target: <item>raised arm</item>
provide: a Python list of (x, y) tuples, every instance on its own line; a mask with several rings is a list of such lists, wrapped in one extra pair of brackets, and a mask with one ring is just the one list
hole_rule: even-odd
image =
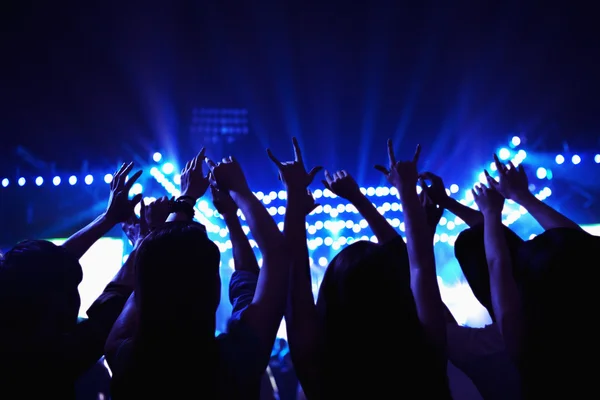
[(134, 166), (132, 162), (128, 164), (123, 164), (119, 170), (114, 174), (110, 185), (110, 194), (108, 207), (106, 211), (85, 227), (71, 236), (67, 240), (62, 246), (66, 249), (74, 256), (79, 259), (88, 251), (91, 246), (110, 231), (115, 225), (128, 219), (133, 213), (134, 206), (141, 200), (142, 196), (137, 194), (131, 201), (128, 197), (130, 189), (135, 182), (141, 175), (143, 171), (138, 171), (127, 181), (127, 176)]
[(237, 212), (239, 208), (227, 191), (218, 189), (212, 185), (210, 187), (214, 205), (217, 211), (222, 215), (229, 232), (229, 237), (231, 241), (235, 271), (244, 271), (258, 275), (260, 271), (258, 263), (254, 252), (240, 222)]
[(211, 159), (206, 159), (219, 189), (228, 191), (244, 215), (254, 238), (262, 254), (263, 264), (259, 275), (257, 287), (252, 302), (240, 317), (260, 338), (265, 348), (267, 361), (285, 310), (289, 272), (289, 264), (284, 239), (275, 222), (261, 203), (254, 195), (248, 186), (246, 179), (238, 162), (230, 157), (217, 165)]
[(369, 225), (380, 244), (384, 244), (399, 236), (398, 232), (388, 223), (386, 219), (368, 199), (365, 195), (362, 194), (358, 185), (352, 177), (347, 172), (342, 170), (332, 174), (325, 170), (325, 180), (322, 181), (325, 187), (338, 196), (348, 200), (359, 212)]
[(286, 312), (286, 325), (291, 357), (298, 377), (305, 391), (311, 396), (319, 398), (320, 361), (319, 361), (321, 332), (319, 328), (316, 308), (313, 295), (305, 224), (306, 211), (312, 208), (307, 206), (307, 187), (313, 180), (320, 167), (314, 168), (307, 174), (298, 143), (294, 137), (293, 142), (295, 161), (282, 163), (269, 151), (269, 156), (279, 169), (280, 177), (287, 190), (287, 205), (284, 226), (284, 235), (291, 260), (291, 266), (290, 287)]
[(494, 161), (499, 174), (499, 181), (493, 180), (486, 170), (485, 172), (489, 184), (506, 198), (514, 201), (524, 207), (545, 230), (556, 228), (561, 228), (582, 229), (580, 226), (542, 201), (536, 198), (534, 194), (529, 191), (529, 187), (528, 178), (522, 164), (516, 167), (510, 162), (505, 165), (494, 154)]
[(472, 227), (483, 222), (483, 216), (480, 212), (469, 207), (450, 197), (447, 193), (442, 178), (430, 172), (425, 172), (420, 175), (431, 183), (427, 192), (432, 201), (441, 207), (449, 211), (464, 221), (468, 226)]
[(426, 213), (419, 200), (416, 189), (418, 180), (417, 165), (420, 153), (420, 146), (418, 146), (412, 161), (406, 161), (396, 162), (391, 141), (388, 139), (388, 153), (390, 165), (389, 171), (384, 171), (389, 182), (398, 189), (399, 196), (403, 205), (407, 240), (407, 248), (410, 267), (411, 287), (416, 304), (418, 315), (428, 337), (441, 351), (445, 351), (446, 342), (444, 308), (437, 280), (436, 268), (431, 230), (428, 225)]
[(105, 354), (109, 363), (113, 360), (118, 349), (123, 342), (133, 336), (137, 323), (137, 317), (133, 291), (135, 286), (135, 257), (137, 250), (145, 237), (151, 230), (164, 224), (171, 211), (171, 202), (167, 197), (162, 197), (147, 205), (142, 200), (139, 219), (132, 218), (122, 224), (122, 228), (129, 240), (134, 244), (134, 248), (127, 259), (125, 263), (115, 276), (107, 288), (113, 286), (117, 287), (128, 288), (128, 292), (123, 291), (123, 294), (128, 294), (125, 298), (126, 302), (121, 313), (115, 321), (106, 340), (105, 347)]
[(260, 270), (256, 257), (248, 239), (243, 229), (237, 214), (238, 207), (227, 191), (218, 189), (215, 182), (210, 187), (214, 206), (222, 216), (229, 231), (229, 237), (232, 244), (232, 251), (235, 271), (230, 279), (229, 288), (229, 298), (232, 305), (232, 318), (237, 319), (246, 308), (251, 304), (255, 294)]
[(194, 208), (197, 202), (206, 192), (209, 186), (209, 181), (208, 174), (203, 174), (203, 162), (205, 155), (205, 148), (202, 148), (196, 157), (187, 162), (180, 175), (181, 194), (176, 200), (171, 202), (172, 213), (168, 216), (168, 222), (179, 221), (191, 221), (194, 217)]
[(519, 296), (516, 283), (513, 276), (513, 269), (511, 256), (507, 243), (502, 222), (502, 211), (504, 203), (504, 197), (495, 190), (484, 185), (479, 185), (472, 190), (476, 202), (484, 216), (484, 245), (490, 280), (490, 285), (493, 310), (508, 352), (517, 361), (520, 352), (521, 334), (521, 317)]

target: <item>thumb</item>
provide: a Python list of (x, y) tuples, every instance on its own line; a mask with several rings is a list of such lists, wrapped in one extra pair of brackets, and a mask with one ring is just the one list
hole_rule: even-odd
[(131, 199), (130, 203), (133, 207), (142, 201), (142, 194), (137, 194)]
[(390, 171), (385, 167), (381, 165), (375, 165), (374, 168), (379, 171), (383, 173), (385, 176), (389, 175)]
[(318, 166), (313, 168), (312, 168), (310, 172), (308, 174), (309, 179), (309, 183), (312, 183), (317, 173), (321, 171), (323, 168), (322, 166)]

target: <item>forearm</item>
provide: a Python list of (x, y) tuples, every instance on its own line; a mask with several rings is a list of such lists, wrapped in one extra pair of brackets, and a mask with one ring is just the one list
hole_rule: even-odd
[(492, 307), (509, 352), (513, 355), (518, 355), (520, 338), (521, 324), (519, 294), (512, 272), (512, 262), (508, 246), (506, 242), (501, 215), (485, 216), (484, 235), (484, 244), (490, 279), (490, 286), (492, 301)]
[(420, 203), (416, 192), (410, 190), (406, 190), (400, 194), (400, 199), (403, 205), (404, 222), (407, 239), (407, 247), (411, 269), (417, 267), (417, 268), (426, 267), (435, 275), (435, 262), (431, 229), (427, 222), (427, 217), (423, 208)]
[(394, 239), (400, 234), (388, 223), (386, 219), (367, 198), (367, 197), (361, 194), (349, 200), (356, 208), (369, 225), (380, 244), (384, 244)]
[(542, 227), (546, 230), (554, 228), (561, 228), (582, 229), (580, 226), (547, 204), (535, 197), (531, 192), (525, 195), (515, 199), (516, 202), (525, 208)]
[(67, 240), (62, 246), (78, 259), (82, 257), (92, 246), (96, 242), (105, 235), (113, 228), (115, 224), (108, 220), (103, 213), (88, 225), (71, 236)]
[(444, 308), (437, 280), (433, 243), (425, 212), (413, 187), (408, 190), (399, 191), (404, 210), (406, 232), (407, 238), (407, 248), (410, 267), (411, 283), (411, 289), (415, 298), (419, 318), (430, 340), (441, 350), (445, 350), (446, 342)]
[(483, 223), (483, 216), (480, 212), (469, 207), (450, 197), (440, 205), (442, 207), (449, 211), (461, 219), (470, 227)]
[(318, 368), (319, 334), (317, 313), (312, 290), (312, 285), (307, 244), (304, 207), (299, 194), (288, 193), (288, 200), (284, 225), (284, 236), (292, 258), (287, 308), (285, 313), (287, 333), (293, 362), (300, 381), (309, 392), (313, 392), (318, 385)]
[(242, 270), (259, 274), (259, 268), (255, 254), (246, 235), (243, 230), (239, 218), (234, 212), (233, 214), (224, 215), (224, 219), (229, 231), (229, 236), (232, 244), (232, 248), (235, 270), (242, 271)]
[(273, 252), (278, 252), (283, 244), (283, 236), (272, 218), (260, 201), (259, 201), (250, 190), (243, 192), (231, 192), (231, 196), (244, 215), (255, 241), (263, 254), (263, 258), (268, 257), (268, 253)]
[(242, 317), (254, 330), (266, 346), (271, 346), (274, 340), (286, 307), (287, 293), (287, 287), (289, 280), (289, 266), (288, 255), (283, 236), (274, 221), (260, 201), (249, 190), (244, 193), (230, 192), (231, 196), (245, 216), (250, 229), (262, 253), (263, 263), (259, 275), (256, 289), (251, 305), (243, 312)]

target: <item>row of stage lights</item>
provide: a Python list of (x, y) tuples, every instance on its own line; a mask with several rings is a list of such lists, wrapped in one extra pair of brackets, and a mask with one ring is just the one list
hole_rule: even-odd
[[(83, 182), (87, 185), (92, 185), (95, 180), (94, 175), (88, 174), (83, 178)], [(71, 175), (66, 181), (69, 185), (74, 186), (79, 182), (79, 178), (75, 175)], [(54, 176), (50, 182), (55, 186), (60, 186), (63, 182), (63, 178), (60, 176)], [(39, 176), (32, 180), (36, 186), (41, 186), (46, 182), (43, 176)], [(19, 177), (16, 182), (19, 187), (25, 186), (28, 180), (24, 177)], [(8, 178), (3, 178), (0, 182), (1, 186), (5, 188), (9, 186), (11, 182)], [(112, 182), (112, 174), (105, 174), (103, 178), (104, 183), (109, 184)], [(141, 193), (141, 188), (138, 184), (134, 184), (131, 191)]]
[[(322, 205), (316, 208), (313, 213), (307, 220), (308, 246), (312, 253), (323, 247), (333, 250), (357, 240), (366, 240), (377, 241), (370, 233), (366, 221), (358, 218), (358, 211), (350, 204), (330, 204), (337, 196), (328, 190), (315, 189), (313, 195)], [(403, 206), (397, 202), (397, 189), (385, 187), (367, 187), (360, 190), (368, 197), (386, 201), (375, 205), (380, 213), (385, 216), (391, 225), (404, 232), (404, 225), (399, 217)], [(231, 251), (231, 242), (227, 240), (228, 230), (222, 221), (222, 217), (210, 206), (208, 201), (200, 200), (196, 207), (196, 219), (205, 225), (209, 233), (215, 237), (215, 242), (223, 253)], [(169, 196), (178, 196), (180, 179), (174, 164), (167, 162), (161, 163), (163, 156), (159, 153), (154, 153), (151, 159), (158, 164), (150, 168), (150, 174), (165, 190)], [(276, 203), (286, 199), (286, 191), (272, 191), (267, 193), (258, 191), (254, 193), (267, 208), (268, 212), (277, 219), (279, 228), (283, 229), (282, 217), (285, 213), (285, 207)], [(446, 231), (435, 235), (435, 242), (452, 245), (465, 222), (456, 217), (449, 218), (443, 217), (440, 222), (442, 229)], [(522, 163), (528, 155), (525, 151), (517, 148), (521, 143), (520, 137), (515, 136), (510, 140), (508, 148), (499, 148), (498, 155), (503, 162), (510, 160), (516, 165)], [(527, 213), (525, 209), (517, 206), (509, 200), (504, 211), (504, 223), (509, 226)], [(476, 209), (470, 188), (464, 191), (463, 199), (460, 199), (460, 187), (456, 184), (450, 184), (446, 190), (448, 194), (458, 199), (462, 204)], [(537, 191), (536, 196), (543, 201), (553, 193), (546, 187)], [(143, 189), (142, 184), (136, 183), (132, 188), (132, 194), (142, 193)], [(95, 181), (93, 175), (86, 175), (83, 180), (85, 184), (90, 185)], [(78, 184), (78, 177), (73, 175), (66, 181), (71, 185)], [(56, 187), (62, 183), (61, 177), (55, 176), (51, 181)], [(539, 168), (536, 175), (540, 179), (551, 179), (547, 172), (543, 177)], [(44, 182), (44, 177), (38, 177), (33, 181), (40, 187)], [(112, 179), (112, 174), (105, 174), (103, 180), (107, 185)], [(326, 265), (327, 257), (318, 257), (318, 265)], [(17, 185), (24, 186), (27, 182), (24, 176), (17, 180)], [(8, 177), (0, 181), (4, 188), (9, 185)], [(485, 175), (481, 172), (478, 178), (479, 182), (485, 183)], [(492, 172), (497, 171), (493, 162), (489, 167)], [(244, 231), (248, 234), (250, 229), (243, 225)], [(154, 197), (147, 197), (146, 201), (153, 201)], [(251, 239), (252, 246), (256, 248), (256, 243)], [(600, 161), (600, 156), (596, 156), (595, 162)], [(240, 218), (245, 221), (244, 216), (239, 212)], [(387, 200), (388, 195), (394, 199)], [(346, 218), (338, 219), (346, 214)]]
[[(539, 167), (536, 171), (536, 177), (539, 179), (552, 179), (552, 171), (543, 167)], [(501, 148), (498, 152), (499, 159), (506, 161), (511, 158), (512, 152), (507, 148)], [(175, 167), (171, 162), (167, 162), (161, 165), (162, 172), (167, 175), (171, 174), (175, 171)], [(515, 148), (521, 144), (521, 140), (518, 136), (514, 136), (510, 142), (510, 147)], [(95, 179), (93, 175), (88, 174), (82, 179), (86, 185), (90, 185), (94, 183)], [(79, 182), (79, 178), (75, 175), (71, 175), (65, 182), (73, 186)], [(50, 181), (55, 186), (60, 186), (63, 182), (62, 176), (55, 176)], [(581, 163), (582, 159), (580, 155), (575, 154), (571, 156), (571, 160), (572, 164), (577, 165)], [(45, 182), (45, 177), (39, 176), (32, 180), (36, 186), (42, 186)], [(564, 155), (558, 154), (555, 158), (556, 164), (561, 165), (565, 163), (566, 159)], [(27, 177), (20, 177), (16, 180), (17, 186), (25, 186), (28, 181)], [(11, 182), (9, 178), (4, 178), (0, 181), (0, 185), (5, 188), (9, 186)], [(160, 162), (163, 157), (161, 153), (155, 152), (152, 157), (155, 162)], [(105, 174), (102, 180), (109, 185), (112, 179), (112, 174)], [(450, 193), (457, 193), (458, 187), (455, 183), (449, 186)], [(517, 153), (518, 158), (524, 159), (526, 155), (525, 151), (520, 149)], [(600, 164), (600, 154), (596, 154), (593, 159), (596, 164)], [(136, 194), (141, 192), (141, 186), (136, 186), (134, 191)], [(179, 184), (179, 175), (175, 175), (174, 180), (174, 184)], [(495, 172), (495, 166), (492, 162), (490, 169)], [(376, 194), (379, 198), (381, 190), (380, 189)]]
[[(345, 245), (357, 240), (367, 240), (376, 241), (375, 236), (367, 235), (368, 225), (365, 220), (356, 218), (358, 211), (350, 204), (323, 204), (315, 209), (307, 221), (308, 245), (311, 255), (322, 247), (328, 248), (334, 251)], [(206, 200), (201, 200), (196, 207), (196, 219), (205, 225), (209, 233), (214, 235), (215, 242), (223, 253), (231, 251), (231, 242), (227, 240), (228, 230), (223, 222), (218, 222), (222, 217), (212, 208)], [(378, 204), (374, 204), (382, 215), (386, 216), (389, 223), (404, 233), (404, 223), (398, 218), (403, 206), (397, 202), (397, 189), (385, 187), (361, 188), (361, 192), (368, 197), (384, 198), (390, 196), (395, 199)], [(150, 173), (167, 192), (169, 196), (178, 196), (179, 175), (174, 174), (175, 168), (170, 162), (150, 168)], [(283, 222), (280, 217), (285, 214), (285, 207), (276, 203), (286, 199), (286, 191), (272, 191), (268, 193), (255, 192), (256, 196), (265, 206), (270, 214), (280, 220), (277, 226), (283, 230)], [(435, 243), (444, 243), (453, 245), (464, 222), (458, 217), (447, 218), (443, 216), (439, 225), (448, 232), (436, 234), (434, 239)], [(504, 211), (504, 223), (509, 226), (528, 212), (510, 200)], [(498, 151), (499, 158), (505, 161), (511, 160), (516, 166), (522, 163), (527, 156), (524, 150), (513, 151), (503, 148)], [(319, 203), (330, 203), (329, 199), (338, 197), (328, 190), (315, 189), (312, 194)], [(460, 202), (472, 208), (477, 209), (469, 187)], [(537, 198), (544, 200), (553, 193), (546, 187), (536, 193)], [(446, 190), (447, 194), (456, 196), (460, 190), (458, 184), (451, 184)], [(520, 143), (519, 137), (513, 137), (510, 143), (513, 148), (518, 147)], [(318, 257), (318, 265), (323, 266), (327, 265), (327, 257)], [(152, 159), (159, 164), (163, 158), (160, 153), (155, 153)], [(485, 176), (482, 172), (479, 177), (480, 182), (485, 183)], [(341, 219), (337, 219), (345, 213), (354, 215)], [(245, 233), (249, 233), (249, 226), (243, 226)], [(245, 221), (244, 214), (237, 212), (241, 219)], [(250, 240), (252, 247), (257, 248), (255, 241)], [(495, 172), (495, 166), (492, 162), (490, 169)], [(320, 214), (325, 214), (324, 218), (320, 218)], [(148, 202), (155, 199), (147, 198)], [(422, 189), (417, 186), (417, 192)]]

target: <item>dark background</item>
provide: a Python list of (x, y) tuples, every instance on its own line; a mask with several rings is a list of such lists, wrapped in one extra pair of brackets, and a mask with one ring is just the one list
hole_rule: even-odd
[[(283, 158), (291, 156), (290, 136), (295, 135), (301, 140), (308, 163), (348, 169), (363, 184), (378, 185), (381, 180), (371, 165), (385, 160), (385, 138), (393, 137), (400, 157), (410, 157), (417, 141), (423, 145), (423, 168), (459, 178), (461, 170), (479, 168), (514, 133), (522, 136), (531, 150), (547, 155), (564, 151), (595, 152), (599, 149), (599, 31), (593, 5), (562, 2), (423, 1), (419, 2), (370, 1), (337, 2), (333, 1), (206, 1), (50, 2), (34, 1), (3, 4), (0, 75), (0, 177), (32, 176), (114, 169), (121, 160), (148, 161), (152, 153), (159, 150), (180, 165), (203, 145), (189, 130), (193, 107), (246, 108), (250, 117), (250, 135), (228, 147), (249, 171), (252, 186), (275, 187), (275, 179), (265, 181), (263, 171), (273, 172), (263, 152), (267, 145)], [(92, 195), (62, 192), (65, 198), (51, 200), (53, 187), (19, 189), (0, 188), (0, 226), (21, 224), (14, 215), (44, 227), (60, 212), (70, 211), (64, 228), (100, 208), (89, 203), (104, 199), (106, 188), (90, 189)], [(40, 207), (47, 216), (42, 225)]]

